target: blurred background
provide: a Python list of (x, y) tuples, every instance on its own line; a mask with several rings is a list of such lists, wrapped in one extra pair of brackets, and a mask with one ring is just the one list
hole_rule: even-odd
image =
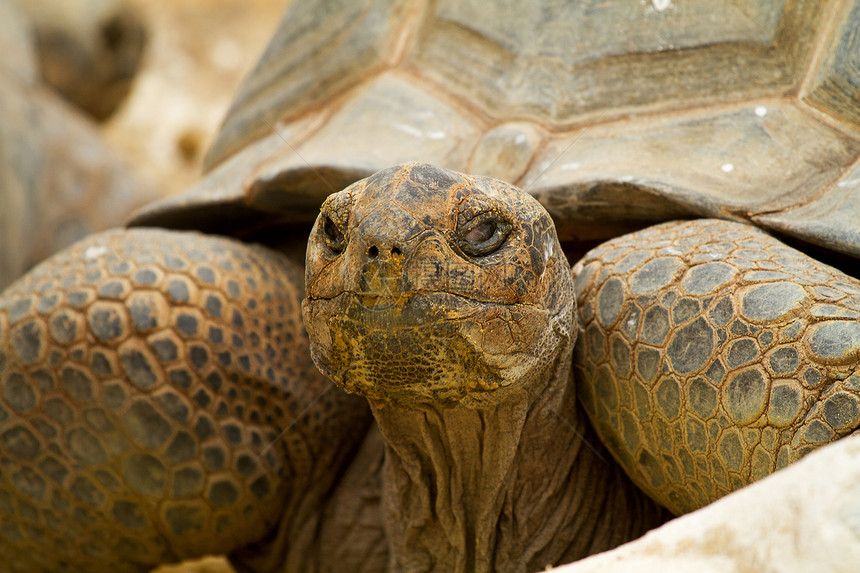
[(242, 77), (249, 72), (275, 28), (289, 0), (0, 0), (0, 290), (41, 260), (90, 233), (122, 224), (132, 210), (154, 199), (179, 192), (200, 177), (203, 158)]
[[(273, 32), (289, 0), (0, 0), (0, 290), (45, 257), (90, 233), (121, 225), (134, 209), (154, 199), (179, 192), (200, 177), (203, 159), (242, 77), (249, 72)], [(158, 569), (159, 573), (226, 573), (232, 570), (221, 557)]]

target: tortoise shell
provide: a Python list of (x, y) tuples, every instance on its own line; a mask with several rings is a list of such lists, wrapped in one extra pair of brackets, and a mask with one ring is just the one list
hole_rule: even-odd
[(387, 166), (416, 159), (525, 186), (551, 213), (563, 240), (603, 239), (666, 219), (711, 216), (746, 221), (844, 253), (860, 256), (860, 234), (853, 215), (860, 206), (860, 2), (807, 2), (792, 0), (722, 1), (618, 0), (598, 3), (500, 2), (489, 11), (485, 2), (376, 0), (361, 2), (293, 1), (270, 45), (240, 90), (208, 155), (208, 176), (183, 195), (149, 206), (133, 222), (240, 234), (253, 221), (257, 227), (273, 220), (310, 223), (326, 195)]

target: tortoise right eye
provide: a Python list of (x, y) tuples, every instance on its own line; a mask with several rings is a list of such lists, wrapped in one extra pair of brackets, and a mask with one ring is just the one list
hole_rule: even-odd
[(345, 236), (334, 221), (329, 217), (324, 215), (323, 226), (325, 241), (329, 248), (334, 252), (338, 254), (344, 251), (346, 244), (346, 240)]

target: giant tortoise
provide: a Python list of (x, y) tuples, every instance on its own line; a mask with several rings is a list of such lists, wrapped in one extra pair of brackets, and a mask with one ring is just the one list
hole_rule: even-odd
[[(242, 87), (209, 156), (209, 172), (183, 196), (142, 210), (128, 229), (97, 235), (48, 260), (8, 289), (0, 302), (0, 550), (10, 571), (131, 571), (210, 552), (228, 553), (241, 571), (535, 571), (613, 547), (680, 513), (690, 511), (780, 468), (813, 448), (854, 432), (860, 420), (860, 281), (798, 250), (849, 268), (860, 251), (856, 214), (860, 198), (860, 35), (860, 1), (518, 2), (293, 1), (266, 53)], [(606, 239), (573, 267), (566, 259)], [(307, 244), (304, 275), (295, 253)]]
[[(77, 5), (76, 19), (62, 10), (50, 10), (47, 2), (0, 1), (0, 123), (0, 288), (4, 288), (39, 261), (93, 232), (116, 226), (134, 209), (162, 195), (104, 143), (93, 121), (50, 88), (49, 81), (62, 82), (56, 71), (62, 67), (66, 72), (64, 97), (73, 97), (69, 91), (88, 95), (78, 104), (106, 111), (118, 105), (137, 64), (128, 52), (135, 52), (118, 37), (117, 53), (89, 54), (89, 48), (99, 42), (86, 33), (104, 23), (105, 29), (135, 27), (121, 1), (87, 0)], [(122, 79), (109, 71), (122, 68)], [(69, 60), (76, 62), (71, 74)], [(37, 63), (42, 62), (41, 75)]]

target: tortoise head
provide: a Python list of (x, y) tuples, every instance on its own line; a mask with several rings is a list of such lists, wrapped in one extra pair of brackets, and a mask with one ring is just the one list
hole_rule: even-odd
[(536, 380), (561, 354), (572, 349), (574, 303), (569, 266), (561, 250), (551, 218), (531, 196), (510, 184), (484, 177), (469, 176), (427, 164), (413, 163), (385, 169), (330, 196), (322, 206), (308, 243), (303, 314), (315, 364), (345, 390), (363, 395), (375, 403), (403, 405), (427, 403), (474, 406), (492, 403)]

